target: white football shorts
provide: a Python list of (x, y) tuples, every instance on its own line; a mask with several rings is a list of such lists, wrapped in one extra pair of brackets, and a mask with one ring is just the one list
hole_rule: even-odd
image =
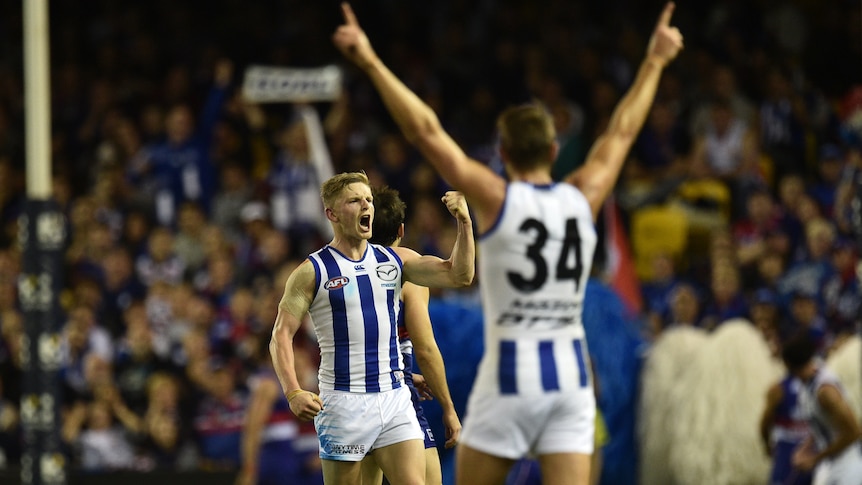
[(408, 440), (424, 440), (424, 434), (419, 425), (412, 403), (409, 389), (404, 385), (396, 389), (377, 393), (357, 393), (329, 390), (319, 393), (323, 403), (323, 409), (314, 419), (320, 445), (319, 455), (321, 459), (340, 461), (360, 461), (372, 450)]
[(521, 395), (501, 395), (485, 393), (472, 393), (468, 402), (461, 439), (461, 443), (489, 455), (512, 459), (556, 453), (573, 453), (592, 454), (594, 447), (596, 405), (592, 385), (570, 391), (547, 393), (527, 396)]

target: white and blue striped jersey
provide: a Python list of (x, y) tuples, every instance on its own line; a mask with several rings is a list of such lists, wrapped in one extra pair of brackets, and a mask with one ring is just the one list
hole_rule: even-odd
[(400, 387), (403, 378), (397, 330), (398, 317), (401, 310), (400, 299), (402, 283), (402, 262), (392, 249), (369, 243), (363, 258), (355, 262), (328, 245), (309, 256), (314, 267), (316, 278), (316, 292), (309, 310), (320, 348), (319, 386), (321, 390), (336, 390), (354, 392), (382, 392)]
[(522, 182), (510, 182), (504, 204), (496, 223), (478, 242), (478, 270), (485, 323), (485, 350), (473, 391), (505, 395), (524, 395), (571, 390), (591, 386), (588, 351), (581, 319), (584, 296), (597, 239), (589, 203), (580, 191), (570, 184), (535, 185)]

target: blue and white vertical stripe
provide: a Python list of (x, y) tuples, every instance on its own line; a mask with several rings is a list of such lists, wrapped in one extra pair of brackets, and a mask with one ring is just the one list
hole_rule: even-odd
[(400, 259), (390, 248), (369, 244), (363, 258), (357, 261), (351, 260), (333, 248), (327, 246), (309, 256), (316, 272), (317, 290), (309, 311), (320, 346), (321, 358), (319, 373), (320, 390), (337, 390), (353, 392), (380, 392), (400, 387), (403, 376), (399, 351), (397, 324), (400, 308), (399, 302), (402, 282), (402, 267)]
[(530, 394), (558, 391), (566, 391), (578, 388), (584, 388), (591, 384), (588, 357), (585, 340), (578, 338), (573, 340), (568, 339), (528, 340), (500, 340), (497, 351), (488, 354), (498, 356), (497, 369), (497, 390), (501, 395)]

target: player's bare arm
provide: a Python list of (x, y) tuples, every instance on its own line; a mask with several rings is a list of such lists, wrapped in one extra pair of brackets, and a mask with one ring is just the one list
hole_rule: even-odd
[(293, 339), (310, 307), (313, 298), (316, 279), (311, 262), (306, 259), (290, 276), (285, 284), (285, 289), (279, 305), (270, 343), (270, 352), (276, 373), (283, 390), (288, 399), (291, 411), (299, 418), (306, 421), (314, 418), (322, 408), (322, 402), (317, 394), (302, 389), (296, 376), (293, 346)]
[(433, 330), (428, 312), (429, 292), (428, 288), (410, 284), (405, 284), (402, 291), (405, 308), (405, 323), (412, 342), (416, 359), (427, 383), (442, 408), (444, 425), (446, 429), (446, 448), (450, 448), (456, 445), (460, 436), (461, 424), (452, 400), (446, 379), (445, 366), (434, 336)]
[(341, 3), (345, 23), (336, 30), (332, 40), (346, 58), (355, 64), (367, 74), (380, 94), (388, 110), (409, 142), (417, 147), (440, 174), (451, 186), (464, 193), (477, 214), (480, 224), (490, 223), (496, 218), (505, 195), (506, 185), (504, 180), (485, 165), (468, 157), (452, 138), (444, 131), (435, 112), (394, 75), (380, 60), (358, 22), (349, 4)]
[(566, 181), (578, 187), (590, 203), (595, 219), (604, 201), (616, 182), (628, 152), (641, 129), (652, 105), (662, 72), (665, 66), (675, 58), (683, 46), (682, 36), (678, 29), (669, 24), (675, 6), (673, 2), (668, 2), (665, 7), (657, 23), (649, 43), (646, 56), (639, 69), (633, 84), (616, 107), (606, 130), (594, 143), (583, 166), (566, 177)]
[(252, 392), (244, 421), (241, 444), (242, 464), (234, 485), (252, 485), (257, 483), (259, 456), (263, 430), (270, 415), (272, 407), (280, 391), (274, 381), (262, 378)]
[(862, 437), (862, 430), (851, 408), (837, 387), (833, 385), (823, 385), (817, 393), (818, 403), (825, 412), (833, 427), (837, 432), (831, 443), (814, 457), (814, 464), (819, 463), (822, 459), (832, 458), (838, 455)]
[(472, 220), (463, 194), (455, 191), (449, 191), (441, 198), (449, 211), (455, 218), (457, 222), (457, 235), (450, 258), (444, 260), (436, 256), (426, 255), (421, 255), (410, 249), (402, 247), (392, 247), (403, 263), (403, 274), (404, 280), (421, 286), (432, 287), (461, 287), (468, 286), (472, 283), (475, 272), (475, 243), (472, 230)]
[(770, 438), (771, 431), (775, 421), (775, 413), (783, 397), (783, 390), (780, 383), (776, 383), (771, 386), (768, 391), (766, 397), (766, 404), (761, 416), (760, 425), (760, 435), (767, 455), (771, 457), (772, 451), (772, 446)]

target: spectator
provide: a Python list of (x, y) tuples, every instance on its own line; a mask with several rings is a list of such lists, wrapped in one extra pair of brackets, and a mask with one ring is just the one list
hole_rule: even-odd
[(240, 463), (240, 440), (243, 423), (248, 403), (247, 395), (238, 389), (233, 369), (220, 359), (214, 359), (210, 365), (212, 381), (209, 390), (205, 392), (197, 408), (194, 420), (194, 426), (197, 442), (201, 457), (200, 467), (209, 470), (236, 470)]
[(748, 317), (751, 322), (761, 333), (772, 351), (774, 356), (778, 357), (780, 354), (780, 343), (782, 339), (779, 326), (779, 319), (781, 316), (778, 298), (772, 290), (768, 288), (759, 288), (754, 293), (749, 305)]
[(193, 272), (202, 266), (205, 261), (204, 240), (207, 223), (206, 215), (198, 204), (191, 202), (185, 202), (179, 206), (176, 235), (174, 241), (174, 251), (186, 272)]
[(667, 329), (680, 326), (698, 326), (701, 315), (701, 310), (699, 293), (694, 286), (688, 283), (682, 282), (675, 286), (669, 296), (670, 300), (669, 305), (669, 314), (663, 327), (655, 330), (655, 336)]
[(834, 214), (834, 209), (837, 192), (845, 166), (845, 157), (841, 148), (833, 144), (825, 144), (820, 149), (818, 155), (818, 162), (816, 166), (817, 176), (816, 180), (812, 185), (810, 192), (812, 197), (817, 201), (823, 215), (828, 218), (832, 218)]
[(148, 145), (139, 166), (131, 166), (129, 174), (133, 184), (140, 184), (149, 188), (151, 209), (160, 225), (173, 226), (176, 222), (178, 208), (184, 201), (194, 201), (200, 203), (205, 212), (209, 212), (215, 181), (211, 175), (214, 171), (209, 154), (210, 146), (214, 131), (232, 74), (233, 67), (231, 61), (221, 60), (216, 64), (213, 86), (197, 127), (190, 106), (179, 99), (174, 101), (178, 103), (170, 108), (165, 119), (166, 140)]
[(805, 227), (806, 245), (806, 254), (802, 260), (790, 266), (779, 282), (779, 290), (785, 296), (796, 290), (802, 290), (809, 294), (815, 295), (818, 304), (822, 309), (822, 298), (821, 291), (827, 280), (831, 278), (835, 271), (830, 260), (831, 251), (835, 236), (835, 229), (831, 222), (821, 218), (811, 220)]
[(180, 282), (186, 269), (184, 261), (176, 254), (174, 247), (175, 238), (172, 231), (166, 227), (156, 227), (149, 233), (147, 251), (136, 259), (136, 275), (147, 288), (157, 282), (169, 284), (175, 284)]
[[(298, 241), (308, 241), (311, 246), (330, 235), (329, 225), (323, 216), (323, 210), (318, 192), (320, 184), (335, 174), (317, 111), (312, 106), (298, 105), (296, 109), (297, 117), (288, 124), (279, 136), (280, 149), (266, 179), (273, 226), (277, 229), (287, 232)], [(302, 248), (301, 252), (305, 254), (308, 248)]]
[(103, 296), (103, 304), (100, 308), (99, 319), (102, 324), (111, 334), (115, 338), (119, 337), (124, 331), (123, 313), (133, 304), (143, 299), (145, 294), (145, 289), (135, 273), (132, 257), (128, 250), (125, 246), (114, 246), (106, 253), (101, 261)]
[(824, 315), (829, 324), (829, 328), (836, 336), (851, 334), (855, 332), (860, 313), (860, 287), (857, 272), (857, 253), (856, 244), (848, 238), (838, 238), (832, 247), (831, 262), (835, 273), (825, 282), (822, 292), (824, 307)]
[(78, 402), (67, 415), (64, 421), (62, 434), (66, 442), (70, 444), (77, 450), (82, 468), (87, 471), (98, 472), (131, 469), (135, 463), (135, 455), (133, 447), (126, 430), (116, 422), (109, 403), (101, 401), (96, 401), (88, 404)]
[(730, 265), (720, 264), (713, 264), (710, 292), (699, 326), (711, 331), (723, 323), (734, 318), (745, 317), (749, 312), (742, 291), (740, 279), (737, 269)]

